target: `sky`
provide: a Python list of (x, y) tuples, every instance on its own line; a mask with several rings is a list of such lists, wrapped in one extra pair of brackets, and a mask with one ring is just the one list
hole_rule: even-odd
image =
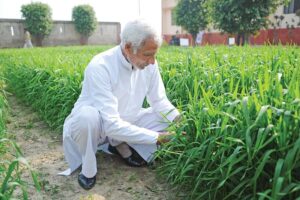
[(47, 4), (51, 7), (52, 11), (52, 20), (71, 20), (72, 8), (77, 5), (87, 4), (91, 5), (94, 9), (98, 21), (109, 22), (121, 22), (121, 29), (126, 22), (132, 19), (140, 17), (144, 18), (155, 26), (159, 33), (161, 33), (161, 0), (0, 0), (0, 18), (13, 19), (22, 19), (21, 12), (20, 12), (22, 4), (28, 4), (32, 2), (42, 2)]

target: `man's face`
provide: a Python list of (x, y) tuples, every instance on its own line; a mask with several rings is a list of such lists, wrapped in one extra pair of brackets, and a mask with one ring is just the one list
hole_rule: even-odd
[(130, 45), (125, 46), (127, 57), (127, 58), (132, 65), (136, 68), (139, 69), (143, 69), (150, 64), (154, 64), (155, 62), (155, 56), (158, 50), (158, 46), (154, 40), (152, 39), (146, 39), (144, 45), (140, 48), (137, 50), (136, 54), (134, 54), (133, 47)]

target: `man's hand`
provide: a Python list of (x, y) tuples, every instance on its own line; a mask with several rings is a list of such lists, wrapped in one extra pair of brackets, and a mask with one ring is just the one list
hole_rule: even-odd
[(169, 132), (160, 132), (157, 140), (157, 144), (160, 145), (168, 142), (174, 137), (175, 133)]

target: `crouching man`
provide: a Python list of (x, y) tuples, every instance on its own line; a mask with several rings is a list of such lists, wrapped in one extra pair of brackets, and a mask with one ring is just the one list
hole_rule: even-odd
[[(70, 168), (70, 172), (72, 172), (81, 166), (81, 171), (78, 176), (78, 181), (81, 187), (85, 189), (91, 189), (95, 184), (96, 180), (97, 166), (95, 153), (99, 144), (109, 143), (108, 150), (121, 156), (128, 165), (137, 167), (145, 165), (150, 161), (154, 153), (157, 149), (157, 144), (168, 142), (170, 133), (164, 131), (168, 126), (171, 121), (178, 119), (179, 115), (178, 111), (170, 102), (167, 98), (155, 56), (161, 44), (161, 38), (153, 28), (149, 24), (142, 20), (135, 20), (126, 24), (121, 34), (121, 44), (97, 55), (92, 59), (85, 70), (83, 83), (81, 93), (70, 114), (65, 121), (63, 131), (63, 144), (65, 156)], [(150, 106), (149, 108), (142, 108), (145, 97)]]

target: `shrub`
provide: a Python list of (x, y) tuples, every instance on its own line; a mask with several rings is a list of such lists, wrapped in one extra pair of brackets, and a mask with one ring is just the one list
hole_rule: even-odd
[(22, 15), (25, 19), (25, 28), (35, 37), (37, 44), (37, 46), (42, 46), (42, 40), (43, 40), (45, 36), (49, 35), (52, 29), (51, 9), (47, 4), (36, 2), (38, 3), (31, 3), (26, 5), (22, 5), (21, 9)]
[(87, 42), (88, 37), (95, 31), (97, 23), (97, 19), (96, 19), (94, 10), (93, 9), (90, 5), (78, 5), (80, 6), (75, 6), (72, 11), (72, 19), (74, 22), (76, 31), (81, 35), (81, 44), (86, 44)]

